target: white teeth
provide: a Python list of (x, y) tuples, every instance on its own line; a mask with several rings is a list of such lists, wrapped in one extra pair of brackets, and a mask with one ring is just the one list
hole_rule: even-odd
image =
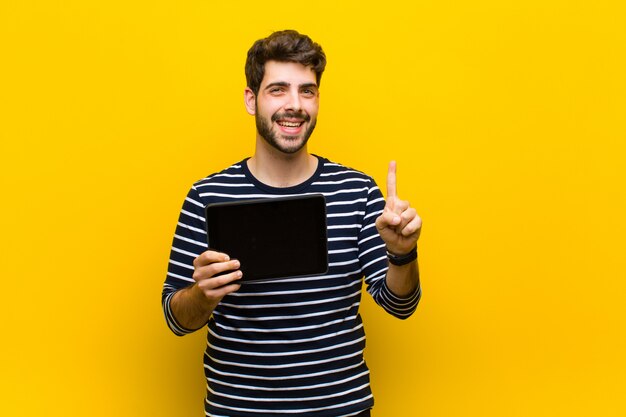
[(284, 122), (279, 122), (280, 125), (286, 127), (299, 127), (301, 124), (301, 122), (290, 122), (282, 121)]

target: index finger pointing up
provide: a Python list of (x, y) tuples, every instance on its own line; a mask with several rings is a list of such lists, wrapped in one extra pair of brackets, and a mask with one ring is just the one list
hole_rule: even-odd
[(389, 164), (387, 178), (387, 199), (394, 198), (397, 196), (396, 181), (396, 161), (391, 161)]

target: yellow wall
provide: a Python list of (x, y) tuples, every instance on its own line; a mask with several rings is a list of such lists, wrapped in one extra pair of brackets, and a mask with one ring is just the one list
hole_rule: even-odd
[(2, 268), (2, 320), (0, 408), (1, 416), (202, 416), (203, 379), (201, 366), (204, 334), (179, 339), (168, 332), (161, 315), (160, 294), (177, 213), (190, 183), (252, 153), (254, 124), (243, 108), (244, 55), (253, 41), (281, 28), (296, 28), (323, 44), (330, 61), (322, 82), (321, 115), (310, 150), (367, 172), (383, 184), (387, 160), (398, 159), (400, 196), (416, 205), (425, 222), (420, 248), (424, 296), (417, 314), (407, 322), (394, 321), (367, 301), (363, 308), (368, 334), (367, 356), (377, 400), (375, 417), (437, 416), (626, 416), (625, 258), (626, 212), (626, 8), (620, 0), (423, 1), (369, 5), (361, 1), (282, 2), (144, 1), (36, 1), (3, 0), (0, 4), (0, 116)]

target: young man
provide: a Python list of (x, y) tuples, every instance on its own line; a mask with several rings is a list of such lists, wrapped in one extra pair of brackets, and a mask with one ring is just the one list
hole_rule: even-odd
[[(320, 46), (295, 31), (281, 31), (256, 42), (249, 51), (246, 66), (245, 107), (257, 122), (256, 149), (253, 156), (194, 183), (184, 203), (174, 239), (162, 300), (167, 323), (175, 334), (184, 335), (207, 325), (208, 339), (204, 362), (207, 383), (206, 416), (368, 416), (374, 400), (369, 385), (369, 371), (363, 359), (365, 336), (358, 310), (363, 281), (376, 302), (387, 312), (399, 318), (407, 318), (415, 311), (421, 295), (416, 248), (422, 222), (414, 209), (396, 195), (395, 162), (389, 165), (386, 201), (373, 180), (364, 174), (307, 152), (307, 142), (315, 127), (319, 105), (319, 84), (327, 60)], [(242, 275), (238, 261), (223, 253), (207, 250), (204, 209), (208, 203), (319, 192), (325, 196), (327, 208), (329, 271), (323, 276), (286, 278), (275, 281), (237, 284)]]

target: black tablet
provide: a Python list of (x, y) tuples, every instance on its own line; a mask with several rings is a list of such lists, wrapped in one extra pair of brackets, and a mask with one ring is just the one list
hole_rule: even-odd
[(326, 208), (324, 196), (320, 194), (310, 195), (269, 198), (210, 204), (205, 207), (208, 242), (209, 248), (227, 254), (233, 259), (239, 259), (243, 274), (241, 282), (301, 276), (325, 274), (328, 268)]

